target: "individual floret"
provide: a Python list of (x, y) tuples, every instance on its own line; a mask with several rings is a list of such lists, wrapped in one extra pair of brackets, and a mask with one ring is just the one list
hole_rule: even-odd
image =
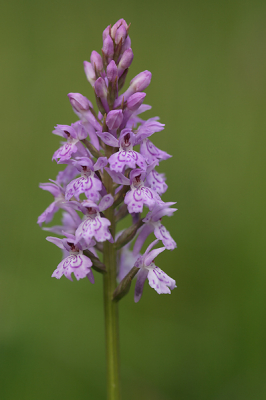
[[(94, 278), (93, 274), (91, 270), (92, 262), (88, 257), (83, 254), (83, 250), (84, 248), (81, 244), (75, 241), (75, 236), (70, 234), (65, 233), (66, 237), (67, 238), (61, 239), (53, 237), (47, 237), (46, 239), (56, 245), (63, 250), (68, 251), (69, 255), (61, 261), (54, 272), (53, 271), (52, 277), (59, 279), (64, 275), (70, 280), (73, 280), (71, 276), (73, 272), (77, 280), (87, 277), (91, 283), (94, 283)], [(91, 246), (96, 243), (91, 242)], [(88, 249), (89, 246), (84, 247)]]
[(160, 248), (152, 250), (153, 247), (157, 244), (159, 240), (156, 240), (150, 244), (144, 254), (138, 258), (134, 266), (140, 269), (137, 275), (137, 281), (135, 287), (135, 293), (134, 298), (135, 302), (138, 302), (142, 296), (145, 280), (148, 279), (150, 286), (155, 289), (158, 294), (171, 294), (170, 288), (172, 291), (176, 286), (176, 282), (154, 264), (154, 260), (161, 252), (165, 250), (165, 247)]

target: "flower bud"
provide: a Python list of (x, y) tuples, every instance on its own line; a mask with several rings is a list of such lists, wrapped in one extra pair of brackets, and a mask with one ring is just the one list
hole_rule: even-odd
[(122, 44), (124, 43), (127, 35), (127, 31), (124, 25), (121, 25), (117, 30), (115, 36), (115, 43), (118, 44), (119, 44), (122, 39)]
[(114, 46), (113, 41), (110, 36), (109, 34), (108, 34), (103, 43), (103, 47), (102, 49), (104, 53), (108, 58), (112, 58), (114, 53)]
[(118, 72), (117, 66), (114, 60), (113, 60), (108, 64), (107, 69), (107, 77), (110, 82), (114, 82), (117, 76)]
[(92, 86), (94, 86), (94, 83), (96, 79), (96, 75), (93, 67), (91, 63), (90, 62), (84, 61), (83, 66), (84, 64), (84, 69), (87, 79)]
[(78, 93), (69, 93), (68, 96), (71, 104), (74, 109), (78, 112), (82, 112), (87, 111), (91, 108), (93, 108), (92, 103), (84, 96)]
[(128, 35), (124, 43), (123, 44), (121, 52), (124, 53), (127, 49), (131, 47), (131, 40), (129, 36)]
[(133, 92), (139, 92), (144, 90), (149, 86), (151, 79), (152, 74), (151, 73), (151, 72), (147, 70), (140, 73), (132, 79), (130, 83), (130, 87), (135, 91)]
[(111, 29), (111, 35), (113, 39), (115, 39), (116, 33), (119, 27), (122, 25), (124, 26), (127, 31), (128, 27), (128, 26), (125, 20), (123, 19), (119, 19), (113, 26)]
[(151, 73), (151, 72), (146, 70), (142, 72), (136, 76), (131, 80), (129, 88), (115, 100), (114, 105), (115, 108), (121, 105), (123, 98), (125, 102), (131, 95), (132, 95), (137, 92), (140, 92), (144, 90), (150, 83), (152, 74)]
[(128, 48), (123, 54), (119, 62), (118, 67), (118, 75), (121, 76), (124, 70), (130, 66), (133, 60), (134, 56), (133, 52), (131, 48)]
[(146, 93), (142, 93), (138, 92), (129, 97), (127, 101), (127, 109), (128, 109), (133, 112), (137, 110), (143, 102), (144, 98), (146, 97)]
[(102, 36), (103, 42), (109, 34), (110, 33), (111, 25), (108, 25), (103, 32)]
[(106, 119), (106, 123), (108, 127), (110, 130), (117, 129), (118, 129), (122, 122), (123, 118), (123, 114), (122, 110), (113, 110), (109, 112)]
[(107, 88), (104, 79), (101, 77), (99, 77), (95, 82), (94, 86), (95, 90), (96, 96), (102, 98), (102, 97), (105, 98), (107, 97)]
[(90, 59), (92, 66), (96, 68), (98, 71), (102, 71), (103, 67), (103, 65), (102, 58), (98, 52), (94, 51), (92, 51)]

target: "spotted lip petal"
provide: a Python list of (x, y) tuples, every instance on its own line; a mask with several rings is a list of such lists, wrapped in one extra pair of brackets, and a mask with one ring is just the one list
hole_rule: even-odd
[(144, 139), (140, 147), (140, 152), (143, 156), (144, 158), (148, 160), (149, 163), (151, 163), (157, 160), (165, 160), (171, 157), (173, 157), (172, 156), (156, 147), (150, 140), (146, 139)]
[(112, 237), (107, 227), (111, 225), (111, 224), (109, 220), (98, 215), (94, 217), (87, 217), (79, 226), (76, 232), (76, 240), (77, 242), (81, 240), (83, 238), (88, 244), (94, 236), (98, 242), (102, 242), (108, 240), (112, 240)]
[(123, 150), (113, 154), (109, 159), (110, 169), (116, 172), (118, 172), (122, 173), (126, 166), (133, 169), (134, 168), (135, 168), (137, 164), (141, 169), (146, 169), (147, 165), (142, 155), (133, 150), (128, 151)]
[(92, 283), (95, 282), (91, 275), (92, 274), (91, 269), (92, 263), (89, 258), (82, 254), (71, 254), (61, 262), (59, 264), (55, 271), (53, 272), (52, 276), (58, 279), (65, 275), (69, 280), (73, 281), (71, 274), (74, 273), (77, 280), (84, 278), (89, 275), (89, 278)]
[(132, 189), (128, 192), (127, 192), (125, 197), (124, 202), (128, 206), (128, 210), (130, 214), (134, 213), (138, 213), (143, 211), (143, 206), (145, 205), (151, 210), (156, 204), (157, 203), (163, 204), (163, 202), (160, 198), (158, 194), (151, 189), (144, 186), (141, 187), (136, 189)]
[(54, 154), (52, 158), (54, 160), (59, 160), (61, 161), (68, 160), (71, 158), (72, 154), (76, 153), (78, 149), (77, 148), (76, 143), (74, 142), (71, 143), (67, 142), (57, 150)]
[(168, 187), (166, 183), (165, 182), (166, 179), (164, 174), (163, 173), (159, 173), (155, 170), (152, 170), (148, 175), (146, 179), (146, 182), (147, 186), (148, 186), (155, 191), (160, 195), (161, 195), (166, 192), (166, 191)]
[(156, 266), (148, 272), (148, 277), (149, 285), (154, 289), (155, 289), (158, 294), (169, 294), (171, 293), (170, 289), (173, 290), (176, 286), (176, 282), (165, 273), (161, 269)]
[(93, 176), (83, 176), (71, 181), (66, 188), (66, 192), (65, 196), (66, 200), (70, 200), (73, 196), (78, 200), (81, 193), (85, 193), (85, 194), (87, 198), (92, 200), (93, 201), (98, 201), (100, 197), (99, 193), (102, 189), (102, 185), (101, 181)]
[(137, 282), (135, 288), (135, 302), (139, 301), (141, 297), (144, 285), (146, 278), (148, 278), (149, 284), (151, 287), (155, 289), (157, 293), (162, 294), (162, 293), (169, 294), (171, 293), (170, 289), (174, 289), (176, 286), (176, 282), (154, 264), (153, 260), (163, 251), (165, 250), (165, 247), (160, 248), (151, 250), (160, 240), (156, 240), (150, 244), (146, 250), (143, 256), (140, 256), (135, 263), (135, 267), (140, 268), (140, 270), (137, 276)]
[(158, 227), (155, 228), (154, 233), (156, 237), (162, 240), (162, 242), (166, 248), (166, 249), (171, 250), (175, 249), (177, 246), (176, 242), (174, 241), (169, 232), (162, 224), (158, 224)]

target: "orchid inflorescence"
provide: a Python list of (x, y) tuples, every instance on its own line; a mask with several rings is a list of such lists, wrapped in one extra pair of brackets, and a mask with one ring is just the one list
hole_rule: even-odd
[[(154, 264), (155, 257), (165, 249), (173, 250), (177, 245), (161, 221), (163, 216), (171, 216), (176, 209), (170, 207), (175, 203), (162, 201), (161, 196), (167, 189), (165, 174), (155, 171), (161, 160), (169, 159), (170, 155), (156, 147), (150, 139), (153, 134), (164, 130), (164, 124), (160, 123), (158, 117), (143, 120), (139, 115), (152, 107), (143, 103), (146, 95), (143, 91), (147, 88), (151, 80), (151, 72), (145, 71), (140, 73), (132, 79), (127, 90), (121, 94), (129, 68), (133, 60), (130, 38), (128, 34), (129, 27), (122, 18), (112, 26), (108, 26), (103, 32), (102, 55), (93, 50), (89, 62), (84, 61), (84, 69), (87, 78), (94, 90), (96, 101), (99, 111), (95, 111), (91, 102), (80, 93), (68, 93), (69, 100), (79, 120), (69, 125), (56, 125), (53, 133), (66, 139), (54, 154), (53, 159), (59, 164), (67, 164), (66, 168), (58, 173), (56, 179), (40, 185), (42, 189), (50, 192), (55, 200), (38, 218), (39, 225), (50, 222), (59, 209), (63, 210), (62, 225), (42, 228), (65, 237), (61, 239), (50, 236), (46, 239), (63, 249), (63, 259), (51, 276), (59, 279), (63, 275), (72, 280), (72, 272), (78, 280), (86, 277), (94, 284), (93, 269), (104, 274), (107, 268), (101, 260), (100, 253), (104, 251), (103, 243), (108, 240), (116, 250), (117, 264), (117, 280), (119, 284), (113, 294), (113, 300), (119, 300), (128, 292), (132, 279), (136, 274), (135, 301), (139, 301), (143, 291), (145, 280), (148, 279), (149, 285), (159, 293), (168, 293), (176, 287), (175, 281)], [(130, 227), (115, 235), (115, 224), (130, 214), (133, 222)], [(140, 253), (147, 237), (154, 234), (156, 238), (147, 248), (142, 256)], [(114, 217), (111, 222), (104, 213), (111, 209)], [(145, 217), (141, 215), (144, 205), (149, 210)], [(163, 242), (163, 247), (152, 249), (159, 241)], [(135, 146), (139, 146), (139, 151), (135, 151)]]

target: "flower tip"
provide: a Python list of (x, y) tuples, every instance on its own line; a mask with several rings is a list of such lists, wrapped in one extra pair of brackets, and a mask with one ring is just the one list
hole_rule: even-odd
[(152, 74), (150, 71), (146, 70), (140, 73), (131, 80), (130, 85), (135, 92), (139, 92), (145, 90), (149, 85), (151, 81)]
[(92, 86), (93, 86), (96, 79), (96, 76), (95, 71), (92, 64), (90, 62), (86, 61), (83, 62), (84, 70), (85, 74), (87, 79)]
[(102, 58), (99, 53), (93, 50), (91, 54), (90, 60), (93, 67), (99, 71), (102, 71), (103, 67), (103, 63)]

